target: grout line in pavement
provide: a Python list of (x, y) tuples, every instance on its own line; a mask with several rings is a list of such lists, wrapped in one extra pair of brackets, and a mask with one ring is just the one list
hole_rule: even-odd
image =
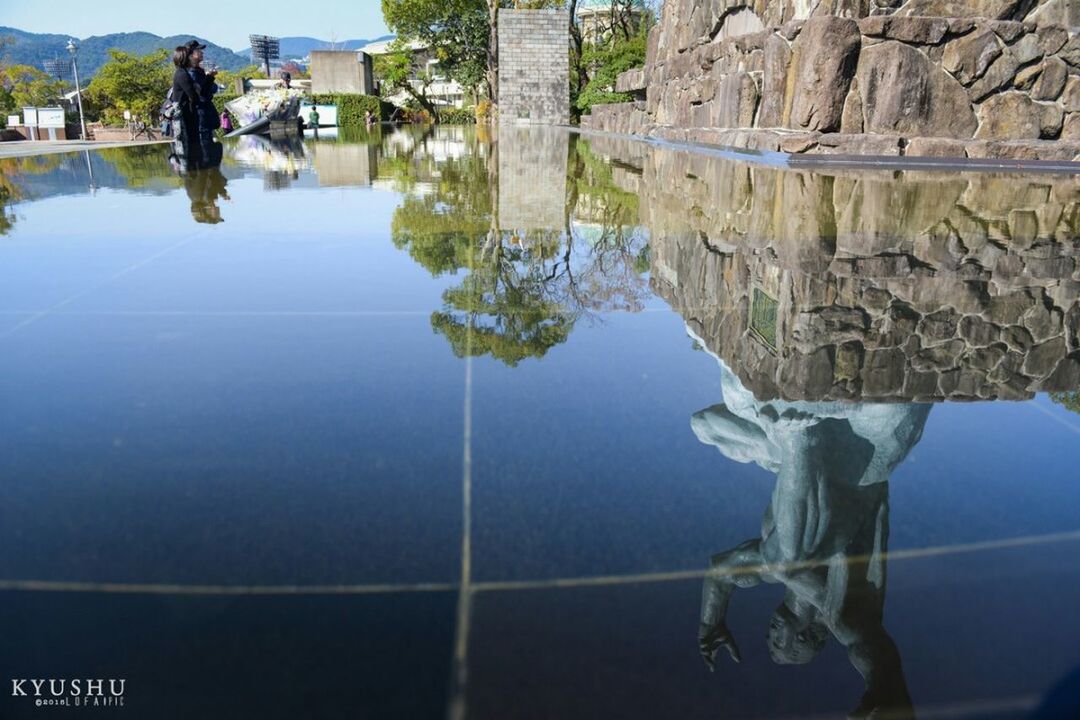
[[(35, 591), (215, 595), (380, 594), (402, 592), (443, 592), (467, 589), (470, 596), (480, 592), (503, 592), (542, 589), (564, 589), (682, 581), (704, 578), (708, 569), (600, 576), (584, 576), (517, 581), (473, 581), (471, 577), (471, 537), (463, 534), (463, 546), (469, 549), (469, 561), (463, 558), (462, 577), (467, 580), (466, 584), (452, 583), (301, 585), (203, 585), (83, 582), (0, 579), (0, 591)], [(885, 559), (893, 561), (966, 554), (1049, 544), (1080, 541), (1080, 529), (1069, 531), (959, 544), (890, 551), (884, 554)], [(776, 572), (807, 568), (825, 564), (818, 561), (765, 567), (754, 566), (732, 569), (729, 574), (759, 573), (765, 570)], [(454, 648), (465, 650), (467, 635), (460, 634)], [(854, 556), (847, 558), (847, 563), (865, 563), (868, 556)], [(465, 505), (471, 514), (471, 496)]]

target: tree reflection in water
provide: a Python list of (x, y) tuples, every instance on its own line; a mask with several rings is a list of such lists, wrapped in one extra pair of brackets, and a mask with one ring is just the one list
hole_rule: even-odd
[[(553, 347), (565, 341), (580, 318), (612, 310), (639, 310), (648, 291), (644, 273), (648, 260), (646, 235), (636, 227), (636, 197), (613, 187), (604, 167), (565, 134), (544, 135), (552, 145), (543, 156), (550, 166), (529, 161), (528, 171), (538, 177), (553, 178), (559, 195), (549, 206), (558, 213), (523, 212), (510, 197), (500, 197), (506, 178), (500, 178), (500, 153), (516, 153), (523, 150), (507, 130), (497, 137), (482, 130), (462, 137), (468, 151), (452, 157), (439, 156), (436, 138), (430, 133), (383, 167), (392, 168), (399, 188), (407, 193), (392, 222), (392, 241), (434, 275), (468, 273), (460, 284), (443, 292), (443, 308), (431, 314), (432, 329), (446, 337), (458, 357), (490, 355), (511, 366), (531, 357), (541, 358)], [(520, 202), (528, 203), (536, 198), (523, 197)]]
[(61, 163), (63, 155), (44, 155), (4, 159), (0, 161), (0, 235), (10, 232), (16, 221), (16, 216), (11, 206), (26, 198), (26, 192), (20, 180), (27, 176), (40, 175), (54, 171)]

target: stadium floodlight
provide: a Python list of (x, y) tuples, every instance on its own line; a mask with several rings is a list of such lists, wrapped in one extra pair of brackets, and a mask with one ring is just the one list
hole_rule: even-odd
[(56, 58), (54, 59), (45, 60), (43, 64), (44, 70), (47, 74), (57, 79), (64, 80), (71, 76), (70, 67), (69, 63), (65, 60)]
[(259, 60), (264, 64), (268, 79), (271, 75), (270, 68), (270, 61), (280, 57), (280, 38), (263, 35), (259, 35), (251, 34), (250, 39), (253, 59)]

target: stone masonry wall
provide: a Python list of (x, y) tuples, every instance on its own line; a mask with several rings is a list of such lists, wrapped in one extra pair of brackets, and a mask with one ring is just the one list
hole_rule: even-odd
[(666, 0), (660, 23), (650, 34), (646, 68), (622, 75), (617, 86), (624, 91), (645, 90), (647, 100), (595, 108), (582, 125), (596, 129), (778, 151), (1071, 160), (1080, 155), (1080, 27), (1080, 0), (906, 0)]
[(498, 48), (499, 66), (498, 94), (500, 123), (569, 124), (569, 16), (566, 10), (503, 10), (498, 14), (499, 34)]

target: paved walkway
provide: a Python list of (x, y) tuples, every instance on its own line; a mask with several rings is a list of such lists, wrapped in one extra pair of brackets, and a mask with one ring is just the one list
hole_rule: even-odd
[(71, 152), (90, 149), (99, 149), (171, 142), (170, 140), (103, 141), (99, 142), (79, 140), (37, 141), (18, 141), (0, 142), (0, 158), (15, 157)]

